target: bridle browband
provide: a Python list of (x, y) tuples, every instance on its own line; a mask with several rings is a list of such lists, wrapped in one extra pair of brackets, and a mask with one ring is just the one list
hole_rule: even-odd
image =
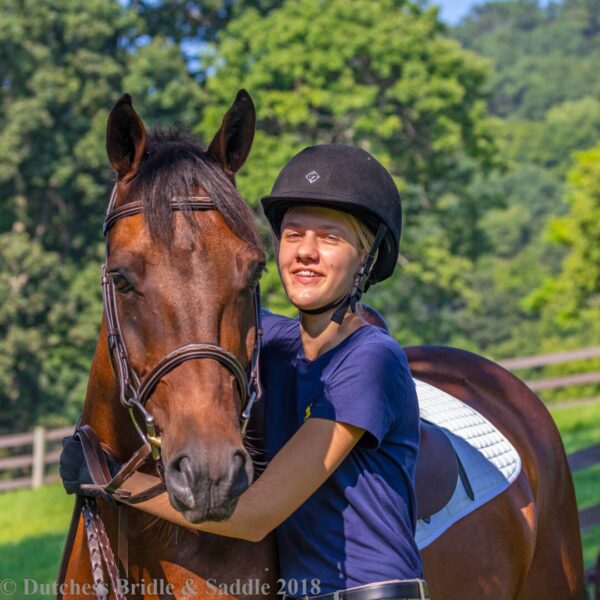
[[(259, 366), (262, 331), (260, 313), (260, 294), (258, 283), (254, 289), (254, 306), (256, 333), (249, 372), (231, 352), (213, 343), (193, 343), (180, 347), (161, 358), (142, 380), (131, 366), (120, 326), (116, 302), (115, 284), (107, 271), (109, 248), (108, 231), (118, 220), (139, 214), (143, 211), (143, 203), (138, 201), (115, 207), (117, 192), (116, 184), (112, 191), (103, 227), (106, 243), (106, 257), (102, 269), (103, 302), (106, 319), (108, 346), (112, 364), (118, 381), (120, 402), (128, 411), (142, 444), (113, 477), (109, 468), (105, 451), (94, 429), (88, 425), (77, 423), (74, 436), (80, 439), (93, 484), (81, 484), (82, 492), (89, 496), (109, 497), (121, 503), (134, 504), (148, 500), (165, 491), (163, 476), (164, 469), (160, 460), (161, 437), (155, 426), (154, 418), (144, 407), (159, 381), (168, 373), (189, 359), (213, 359), (229, 370), (235, 378), (241, 399), (240, 422), (241, 433), (244, 438), (254, 403), (262, 397)], [(93, 497), (83, 497), (78, 500), (84, 520), (94, 581), (104, 583), (102, 565), (103, 560), (117, 600), (124, 600), (125, 596), (119, 589), (118, 571), (106, 532)], [(120, 486), (146, 462), (150, 456), (154, 459), (159, 478), (157, 483), (134, 495)], [(196, 211), (217, 210), (215, 203), (207, 196), (173, 197), (170, 202), (172, 211)], [(119, 555), (127, 573), (127, 536), (121, 524), (121, 518), (126, 524), (126, 515), (119, 506)], [(135, 408), (144, 416), (144, 428), (136, 419)], [(97, 599), (108, 597), (97, 591)]]

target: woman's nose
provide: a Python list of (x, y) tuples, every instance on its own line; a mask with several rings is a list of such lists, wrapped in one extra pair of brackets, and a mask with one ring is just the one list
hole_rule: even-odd
[(297, 247), (297, 254), (299, 258), (304, 259), (318, 259), (318, 247), (317, 243), (316, 236), (308, 233), (305, 233)]

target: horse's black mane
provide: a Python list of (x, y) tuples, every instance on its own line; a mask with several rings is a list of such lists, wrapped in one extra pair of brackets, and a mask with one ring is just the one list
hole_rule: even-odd
[[(200, 147), (199, 142), (181, 126), (167, 129), (157, 128), (151, 131), (148, 137), (145, 156), (132, 183), (130, 201), (141, 200), (143, 204), (144, 217), (151, 236), (155, 240), (170, 247), (173, 237), (173, 215), (169, 199), (174, 198), (182, 198), (180, 204), (185, 205), (184, 197), (197, 195), (200, 188), (213, 200), (227, 224), (236, 235), (251, 244), (261, 246), (254, 222), (254, 215), (220, 165)], [(197, 227), (197, 221), (193, 219), (191, 211), (183, 211), (192, 227)]]

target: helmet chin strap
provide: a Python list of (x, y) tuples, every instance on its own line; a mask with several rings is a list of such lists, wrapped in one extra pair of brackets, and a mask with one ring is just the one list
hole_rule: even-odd
[(299, 309), (300, 312), (311, 315), (316, 315), (324, 313), (334, 308), (343, 302), (347, 298), (347, 294), (338, 299), (320, 308), (314, 309)]
[(372, 246), (362, 266), (356, 275), (353, 287), (350, 293), (322, 307), (315, 309), (304, 310), (300, 309), (300, 312), (311, 315), (316, 315), (324, 313), (336, 307), (336, 310), (330, 319), (340, 325), (347, 311), (349, 306), (354, 313), (356, 310), (356, 306), (363, 294), (368, 290), (369, 284), (369, 280), (375, 255), (387, 232), (387, 225), (380, 223)]

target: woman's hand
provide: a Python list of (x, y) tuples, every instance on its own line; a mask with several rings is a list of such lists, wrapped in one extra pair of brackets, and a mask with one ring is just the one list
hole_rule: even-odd
[[(86, 462), (81, 442), (75, 435), (63, 438), (62, 442), (63, 448), (59, 461), (59, 472), (65, 489), (68, 494), (82, 494), (81, 485), (94, 483)], [(112, 458), (109, 454), (105, 454), (107, 463), (113, 478), (120, 469), (122, 465)]]
[[(177, 511), (170, 504), (166, 494), (136, 505), (140, 509), (185, 527), (206, 532), (253, 541), (260, 541), (305, 502), (326, 480), (348, 455), (364, 433), (363, 429), (345, 423), (319, 418), (309, 418), (273, 459), (258, 480), (240, 497), (236, 508), (230, 519), (220, 522), (209, 521), (198, 524), (191, 524)], [(123, 487), (133, 492), (146, 483), (134, 476)]]

